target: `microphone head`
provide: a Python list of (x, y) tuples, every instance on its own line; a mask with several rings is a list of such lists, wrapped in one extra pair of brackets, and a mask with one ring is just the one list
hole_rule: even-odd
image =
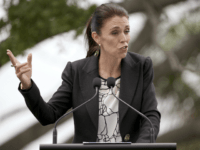
[(93, 86), (94, 90), (96, 87), (100, 88), (101, 84), (101, 79), (97, 77), (93, 79)]
[(115, 86), (115, 78), (111, 77), (110, 76), (107, 80), (107, 86), (110, 88)]

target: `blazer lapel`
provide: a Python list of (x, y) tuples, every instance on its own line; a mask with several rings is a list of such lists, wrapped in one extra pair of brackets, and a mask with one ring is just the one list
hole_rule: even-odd
[[(123, 100), (129, 104), (131, 104), (132, 101), (136, 90), (139, 77), (139, 63), (136, 63), (127, 52), (127, 56), (123, 59), (122, 58), (121, 69), (121, 78), (120, 93), (119, 97)], [(82, 103), (89, 99), (95, 94), (95, 90), (93, 87), (92, 82), (94, 78), (99, 76), (98, 71), (98, 57), (93, 56), (88, 58), (88, 60), (82, 69), (80, 77), (80, 87), (82, 92), (83, 98), (83, 99)], [(99, 100), (99, 95), (97, 95), (93, 100), (86, 104), (86, 108), (93, 123), (97, 130), (98, 130), (98, 121), (99, 107), (99, 103), (98, 98)], [(127, 106), (121, 102), (119, 102), (119, 123), (121, 124), (122, 121), (128, 109), (128, 106)]]
[[(80, 86), (83, 97), (83, 99), (82, 103), (86, 101), (91, 98), (95, 94), (95, 90), (92, 83), (94, 78), (97, 77), (98, 77), (98, 57), (92, 56), (88, 58), (88, 60), (82, 69), (80, 76)], [(98, 94), (95, 98), (88, 103), (86, 104), (86, 108), (93, 123), (97, 130), (98, 130), (98, 121), (99, 107), (99, 103), (98, 99), (99, 97)]]
[[(131, 104), (132, 101), (134, 97), (135, 92), (137, 87), (139, 76), (139, 72), (140, 66), (139, 68), (139, 63), (136, 63), (133, 59), (128, 53), (127, 56), (122, 60), (121, 67), (121, 78), (120, 89), (120, 93), (119, 97), (126, 102), (126, 103)], [(119, 102), (119, 123), (121, 124), (122, 121), (129, 107), (124, 104), (121, 102)]]

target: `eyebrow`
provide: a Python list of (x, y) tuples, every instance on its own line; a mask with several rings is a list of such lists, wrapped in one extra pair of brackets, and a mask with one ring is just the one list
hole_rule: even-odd
[[(110, 29), (111, 30), (116, 28), (117, 29), (120, 27), (116, 26)], [(127, 28), (127, 27), (130, 28), (130, 27), (131, 26), (127, 25), (124, 27)]]

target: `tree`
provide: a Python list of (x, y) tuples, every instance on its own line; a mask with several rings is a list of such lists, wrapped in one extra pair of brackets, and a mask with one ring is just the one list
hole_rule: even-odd
[[(175, 6), (180, 3), (186, 3), (189, 1), (183, 0), (125, 0), (117, 4), (124, 7), (129, 13), (143, 12), (147, 17), (145, 24), (143, 28), (135, 40), (129, 44), (129, 50), (144, 55), (150, 55), (157, 60), (158, 58), (154, 56), (158, 52), (163, 54), (165, 59), (164, 59), (158, 63), (154, 63), (154, 82), (156, 89), (156, 95), (162, 100), (167, 100), (169, 96), (170, 98), (177, 103), (173, 106), (175, 112), (177, 113), (181, 112), (184, 121), (184, 125), (159, 137), (157, 142), (177, 142), (179, 149), (192, 149), (199, 148), (200, 130), (199, 131), (200, 113), (200, 104), (199, 97), (193, 87), (187, 83), (185, 81), (182, 76), (186, 71), (194, 74), (199, 77), (200, 67), (199, 68), (200, 48), (200, 20), (198, 20), (200, 12), (200, 6), (188, 12), (188, 16), (183, 17), (178, 23), (174, 25), (168, 24), (168, 18), (164, 10), (167, 6), (171, 5)], [(43, 1), (36, 0), (34, 1), (20, 1), (18, 5), (13, 5), (11, 2), (8, 11), (8, 21), (0, 20), (0, 29), (11, 23), (12, 27), (9, 38), (2, 42), (0, 44), (1, 51), (8, 48), (13, 49), (15, 55), (22, 53), (27, 48), (48, 37), (73, 29), (77, 30), (77, 34), (82, 33), (83, 26), (85, 26), (86, 21), (94, 10), (96, 6), (92, 6), (87, 10), (80, 9), (75, 5), (67, 6), (64, 0), (54, 1), (49, 0)], [(0, 54), (0, 64), (2, 65), (8, 61), (5, 54)], [(20, 9), (25, 9), (25, 11), (31, 15), (28, 15), (20, 13)], [(188, 105), (191, 105), (190, 109), (186, 110), (182, 108)], [(51, 127), (41, 130), (46, 133)], [(15, 140), (23, 137), (23, 134), (17, 136)], [(197, 5), (199, 5), (198, 1), (192, 1)], [(35, 126), (28, 131), (34, 131)], [(73, 20), (74, 16), (75, 17), (80, 19)], [(35, 23), (36, 27), (30, 25)], [(34, 138), (36, 138), (40, 135), (35, 135)], [(10, 143), (7, 143), (3, 146), (9, 145)], [(32, 139), (28, 139), (27, 143)], [(11, 144), (15, 142), (11, 140)], [(26, 143), (22, 143), (21, 147)]]
[(93, 12), (96, 7), (95, 5), (92, 5), (86, 10), (77, 6), (77, 0), (72, 3), (71, 5), (67, 5), (68, 1), (64, 0), (55, 1), (49, 0), (30, 0), (32, 1), (24, 0), (20, 0), (18, 4), (14, 4), (13, 0), (9, 1), (4, 0), (4, 7), (8, 15), (8, 19), (0, 19), (0, 30), (4, 30), (6, 26), (11, 26), (10, 32), (10, 36), (6, 39), (0, 43), (0, 67), (8, 61), (9, 61), (6, 52), (7, 49), (11, 49), (13, 51), (14, 55), (23, 54), (24, 50), (31, 47), (45, 39), (63, 32), (67, 32), (70, 30), (76, 30), (76, 37), (81, 34), (85, 26), (88, 19)]
[[(126, 0), (120, 3), (119, 4), (127, 9), (129, 13), (136, 12), (143, 12), (147, 15), (147, 19), (143, 29), (135, 40), (131, 42), (130, 46), (130, 50), (144, 55), (148, 53), (149, 54), (155, 55), (155, 53), (160, 52), (164, 54), (165, 58), (166, 59), (155, 65), (154, 70), (155, 74), (154, 79), (154, 83), (156, 87), (157, 94), (160, 98), (164, 100), (168, 97), (172, 97), (173, 101), (176, 101), (174, 108), (175, 113), (182, 112), (181, 116), (185, 123), (184, 123), (183, 127), (175, 129), (165, 134), (158, 138), (157, 142), (174, 142), (178, 143), (178, 148), (183, 149), (192, 149), (199, 148), (200, 131), (198, 128), (200, 120), (200, 104), (199, 97), (193, 87), (189, 86), (183, 79), (182, 76), (185, 71), (195, 74), (199, 77), (200, 67), (199, 69), (200, 35), (200, 20), (196, 19), (199, 17), (200, 9), (200, 4), (196, 0), (196, 5), (199, 5), (198, 7), (188, 12), (189, 17), (185, 16), (178, 24), (166, 26), (167, 22), (167, 17), (164, 12), (164, 8), (169, 5), (173, 5), (180, 2), (184, 2), (186, 0), (167, 0), (169, 1), (161, 0), (158, 1), (154, 0), (143, 1), (135, 0)], [(184, 111), (183, 106), (192, 104), (190, 109)], [(159, 58), (154, 57), (155, 59)]]
[[(82, 33), (86, 25), (87, 21), (96, 8), (96, 5), (92, 5), (85, 9), (78, 7), (78, 0), (69, 1), (71, 0), (21, 0), (16, 5), (13, 0), (8, 1), (4, 0), (4, 8), (7, 13), (7, 19), (0, 19), (0, 31), (4, 30), (6, 26), (11, 28), (9, 32), (9, 37), (0, 43), (0, 67), (10, 60), (6, 53), (6, 49), (11, 49), (15, 56), (23, 54), (26, 49), (30, 48), (41, 41), (58, 34), (72, 30), (76, 30), (76, 34), (75, 38)], [(52, 129), (53, 125), (47, 127), (43, 127), (38, 123), (30, 127), (30, 128), (11, 139), (2, 145), (0, 149), (5, 149), (3, 150), (12, 149), (22, 149), (26, 145), (35, 139), (36, 139), (47, 132)], [(64, 119), (61, 123), (68, 119), (70, 116)], [(15, 111), (11, 113), (16, 113)]]

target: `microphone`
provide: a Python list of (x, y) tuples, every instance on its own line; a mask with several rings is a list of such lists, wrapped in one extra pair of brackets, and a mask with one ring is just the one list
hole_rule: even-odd
[(62, 116), (57, 120), (54, 126), (53, 133), (53, 144), (57, 144), (57, 131), (56, 127), (59, 121), (66, 116), (75, 111), (82, 106), (89, 102), (96, 96), (101, 85), (101, 79), (97, 77), (93, 79), (93, 87), (94, 87), (96, 91), (93, 97), (88, 100), (75, 108)]
[(143, 114), (127, 103), (121, 99), (116, 96), (113, 92), (113, 88), (115, 85), (115, 78), (111, 77), (110, 76), (107, 80), (107, 85), (110, 89), (111, 87), (111, 91), (115, 98), (116, 98), (123, 103), (136, 112), (141, 116), (147, 120), (150, 124), (151, 125), (150, 132), (150, 143), (155, 143), (154, 136), (154, 130), (153, 125), (149, 118), (147, 117)]

